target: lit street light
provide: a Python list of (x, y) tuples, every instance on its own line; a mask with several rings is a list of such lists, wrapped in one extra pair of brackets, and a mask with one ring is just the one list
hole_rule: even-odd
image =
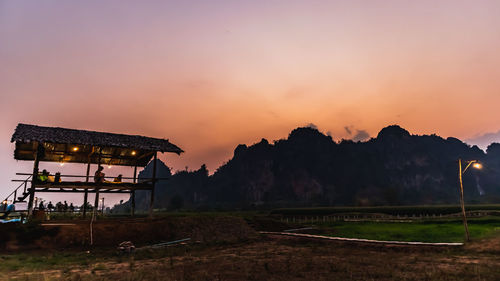
[(482, 169), (482, 164), (477, 162), (476, 161), (473, 165), (474, 168), (478, 169)]
[(472, 165), (473, 168), (478, 169), (482, 169), (482, 164), (480, 163), (476, 160), (464, 161), (464, 163), (467, 163), (466, 167), (462, 171), (462, 159), (458, 159), (459, 169), (460, 199), (462, 214), (463, 222), (465, 230), (466, 237), (466, 241), (470, 241), (469, 231), (468, 228), (465, 210), (464, 201), (463, 182), (462, 177), (468, 168)]

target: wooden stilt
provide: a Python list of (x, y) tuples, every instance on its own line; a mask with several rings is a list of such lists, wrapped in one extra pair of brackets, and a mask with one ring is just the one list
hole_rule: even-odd
[(28, 216), (31, 217), (32, 215), (33, 209), (33, 205), (35, 194), (35, 188), (36, 182), (38, 178), (39, 162), (41, 157), (43, 157), (42, 153), (42, 145), (37, 142), (35, 144), (37, 148), (36, 151), (35, 157), (32, 177), (31, 186), (29, 190), (28, 212)]
[(157, 152), (155, 151), (153, 159), (153, 164), (152, 181), (152, 185), (150, 203), (149, 212), (149, 216), (151, 219), (153, 214), (154, 198), (155, 192), (156, 178), (157, 160)]
[(130, 194), (131, 210), (131, 216), (134, 216), (135, 214), (135, 190), (131, 190)]
[[(93, 220), (95, 220), (96, 219), (96, 215), (98, 210), (99, 200), (99, 194), (100, 184), (98, 183), (95, 190), (95, 200), (93, 212)], [(102, 148), (99, 148), (98, 166), (98, 171), (101, 167), (101, 162), (102, 152)]]
[(83, 208), (83, 212), (82, 217), (85, 218), (86, 216), (87, 209), (88, 195), (88, 189), (85, 189), (84, 193)]
[[(86, 216), (87, 209), (88, 195), (88, 189), (85, 189), (84, 195), (83, 210), (83, 218), (87, 217)], [(90, 156), (89, 159), (87, 167), (86, 178), (86, 182), (89, 182), (89, 177), (91, 164), (90, 161)]]
[(133, 183), (137, 183), (137, 165), (135, 165), (134, 168), (134, 174)]
[(96, 188), (95, 197), (94, 212), (95, 214), (98, 210), (99, 204), (99, 188)]
[[(135, 214), (135, 191), (133, 188), (130, 193), (131, 211), (131, 216), (134, 216)], [(133, 183), (136, 183), (137, 181), (137, 165), (135, 165), (134, 168), (134, 174)]]
[(87, 166), (86, 177), (86, 182), (89, 182), (90, 168), (91, 166), (90, 159), (89, 157), (89, 161)]

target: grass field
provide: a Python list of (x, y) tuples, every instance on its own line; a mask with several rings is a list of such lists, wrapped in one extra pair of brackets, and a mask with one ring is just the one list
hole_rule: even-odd
[(40, 253), (34, 252), (29, 255), (16, 254), (2, 257), (3, 261), (11, 265), (0, 269), (0, 280), (113, 280), (117, 281), (160, 280), (388, 280), (500, 280), (499, 240), (494, 237), (485, 243), (491, 245), (488, 252), (484, 252), (473, 244), (463, 249), (441, 249), (412, 247), (354, 246), (350, 244), (283, 237), (263, 237), (262, 239), (238, 243), (219, 245), (189, 245), (138, 253), (132, 257), (121, 256), (108, 252), (86, 254), (81, 252), (59, 253)]
[[(461, 212), (460, 206), (458, 204), (454, 205), (439, 205), (417, 206), (388, 206), (366, 207), (326, 207), (304, 208), (287, 208), (275, 209), (271, 211), (271, 214), (290, 216), (315, 216), (332, 215), (344, 213), (376, 213), (396, 216), (398, 215), (403, 216), (436, 215), (444, 215), (453, 214)], [(475, 205), (466, 205), (466, 211), (500, 211), (500, 204), (477, 204)]]
[[(448, 220), (436, 221), (418, 221), (398, 223), (396, 222), (330, 222), (317, 224), (318, 226), (328, 230), (328, 235), (341, 237), (356, 238), (390, 241), (407, 241), (430, 242), (464, 242), (464, 227), (461, 220)], [(468, 223), (471, 239), (480, 239), (499, 231), (500, 229), (500, 218), (494, 217), (486, 217), (488, 218), (469, 219)]]
[[(472, 241), (460, 248), (443, 248), (407, 246), (391, 246), (376, 244), (357, 244), (268, 235), (258, 235), (248, 239), (225, 242), (217, 240), (207, 243), (194, 243), (159, 249), (138, 251), (131, 256), (117, 254), (115, 247), (100, 247), (47, 250), (29, 250), (23, 253), (9, 252), (0, 253), (0, 280), (178, 280), (391, 280), (500, 280), (500, 216), (469, 219)], [(434, 242), (462, 242), (464, 235), (461, 219), (449, 218), (447, 219), (417, 220), (405, 222), (377, 222), (355, 221), (318, 222), (312, 225), (323, 235), (388, 240)], [(286, 225), (275, 216), (263, 217), (259, 215), (239, 222), (247, 222), (254, 227), (264, 230), (276, 226), (278, 231), (293, 227), (310, 226), (310, 223)], [(219, 214), (206, 213), (198, 216), (212, 222)], [(245, 218), (249, 213), (241, 213)]]

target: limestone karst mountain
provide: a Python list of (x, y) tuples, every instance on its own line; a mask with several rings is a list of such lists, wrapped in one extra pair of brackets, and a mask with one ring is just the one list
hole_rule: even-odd
[[(458, 175), (457, 158), (484, 161), (484, 170), (470, 170), (464, 175), (465, 197), (468, 202), (498, 202), (500, 198), (500, 144), (491, 144), (486, 154), (477, 147), (468, 145), (455, 138), (444, 139), (436, 135), (413, 135), (395, 124), (381, 130), (377, 137), (364, 142), (342, 141), (338, 143), (328, 136), (311, 127), (298, 128), (292, 131), (287, 138), (270, 143), (265, 139), (251, 146), (241, 145), (237, 146), (231, 159), (210, 175), (204, 165), (197, 171), (182, 171), (172, 175), (164, 164), (158, 165), (159, 177), (171, 177), (157, 185), (155, 208), (199, 208), (204, 207), (243, 208), (257, 206), (297, 206), (356, 205), (361, 206), (382, 205), (435, 204), (456, 203), (458, 199), (457, 184)], [(138, 193), (137, 198), (137, 208), (146, 208), (148, 203), (146, 193)], [(139, 175), (145, 177), (152, 171), (150, 165)]]

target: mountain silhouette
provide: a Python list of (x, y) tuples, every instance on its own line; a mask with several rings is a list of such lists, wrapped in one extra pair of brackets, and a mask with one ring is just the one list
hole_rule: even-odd
[[(287, 138), (270, 143), (265, 139), (250, 146), (241, 144), (236, 147), (232, 158), (210, 175), (204, 165), (197, 171), (180, 171), (171, 176), (170, 169), (160, 161), (157, 174), (170, 180), (157, 183), (155, 208), (249, 208), (261, 206), (275, 207), (294, 206), (357, 206), (435, 204), (458, 203), (458, 159), (482, 161), (485, 168), (481, 170), (470, 169), (464, 175), (465, 198), (467, 202), (497, 203), (500, 199), (500, 144), (491, 144), (485, 153), (476, 146), (471, 146), (455, 138), (444, 139), (436, 135), (414, 135), (397, 125), (392, 125), (382, 129), (376, 137), (364, 142), (344, 140), (338, 143), (312, 126), (294, 129)], [(137, 192), (137, 208), (146, 209), (149, 203), (149, 192)], [(139, 176), (147, 177), (152, 170), (151, 162)]]

